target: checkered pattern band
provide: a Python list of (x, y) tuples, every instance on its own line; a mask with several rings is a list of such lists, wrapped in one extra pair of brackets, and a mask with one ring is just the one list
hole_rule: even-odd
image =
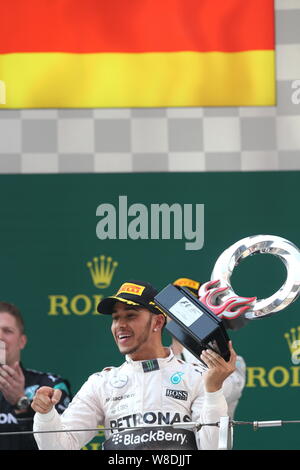
[(277, 107), (154, 108), (118, 109), (70, 109), (0, 110), (0, 173), (38, 173), (169, 172), (194, 171), (223, 171), (300, 170), (300, 106), (293, 97), (300, 99), (300, 93), (292, 87), (296, 80), (300, 80), (300, 0), (276, 0), (276, 51)]

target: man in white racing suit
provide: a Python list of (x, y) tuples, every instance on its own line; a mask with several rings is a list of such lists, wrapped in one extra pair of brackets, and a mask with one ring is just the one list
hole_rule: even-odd
[[(60, 416), (53, 407), (59, 398), (59, 391), (43, 386), (37, 391), (31, 407), (36, 411), (34, 419), (34, 431), (61, 430), (70, 429), (70, 432), (48, 433), (34, 434), (39, 449), (80, 449), (97, 435), (96, 427), (103, 424), (106, 429), (106, 439), (118, 433), (120, 441), (122, 436), (121, 430), (138, 426), (149, 427), (164, 425), (168, 426), (179, 423), (191, 421), (199, 423), (217, 423), (221, 416), (227, 416), (227, 405), (222, 390), (223, 381), (234, 371), (236, 355), (230, 342), (231, 357), (228, 362), (211, 350), (203, 351), (202, 357), (209, 369), (204, 373), (196, 366), (177, 359), (170, 350), (162, 345), (161, 333), (165, 323), (165, 315), (158, 309), (153, 300), (157, 292), (150, 283), (138, 281), (130, 281), (123, 283), (116, 295), (102, 300), (97, 308), (100, 313), (112, 315), (112, 333), (120, 352), (126, 356), (126, 361), (119, 367), (110, 367), (92, 375), (78, 392), (65, 412)], [(218, 445), (218, 426), (203, 426), (197, 433), (198, 449), (216, 449)], [(71, 432), (76, 429), (86, 429), (81, 432)]]

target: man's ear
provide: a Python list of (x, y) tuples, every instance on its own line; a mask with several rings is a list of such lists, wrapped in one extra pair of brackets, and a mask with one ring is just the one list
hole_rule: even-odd
[(164, 315), (162, 314), (155, 314), (155, 317), (154, 328), (156, 328), (160, 330), (162, 330), (165, 324), (165, 322), (166, 320)]
[(27, 343), (27, 336), (24, 334), (22, 334), (20, 338), (20, 343), (19, 341), (20, 349), (20, 350), (24, 349)]

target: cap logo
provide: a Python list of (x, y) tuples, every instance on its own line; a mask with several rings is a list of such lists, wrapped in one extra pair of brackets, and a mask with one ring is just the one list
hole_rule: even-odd
[(141, 296), (145, 288), (145, 286), (141, 286), (133, 283), (124, 283), (120, 288), (116, 295), (117, 296), (122, 293), (127, 293), (136, 295)]

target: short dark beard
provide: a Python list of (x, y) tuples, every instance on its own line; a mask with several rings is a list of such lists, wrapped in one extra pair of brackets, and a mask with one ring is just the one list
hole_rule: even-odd
[(137, 352), (141, 346), (145, 343), (148, 338), (150, 329), (151, 329), (152, 315), (151, 311), (150, 314), (149, 319), (145, 327), (144, 333), (138, 345), (131, 350), (126, 352), (127, 355), (131, 355)]

